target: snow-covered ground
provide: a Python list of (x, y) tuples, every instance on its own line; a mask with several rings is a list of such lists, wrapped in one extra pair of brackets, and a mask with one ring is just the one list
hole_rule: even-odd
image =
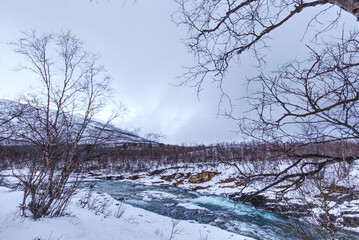
[(29, 218), (25, 218), (20, 216), (18, 208), (22, 198), (22, 191), (15, 191), (5, 187), (0, 187), (0, 239), (13, 240), (116, 240), (206, 240), (242, 240), (251, 238), (238, 235), (209, 225), (196, 223), (191, 221), (175, 221), (169, 218), (138, 208), (118, 202), (110, 196), (106, 194), (92, 193), (90, 200), (86, 205), (88, 190), (80, 190), (72, 199), (68, 209), (68, 216), (53, 218), (45, 218), (35, 221)]
[[(333, 192), (331, 194), (332, 198), (327, 200), (329, 212), (333, 217), (332, 221), (341, 228), (359, 233), (359, 162), (353, 162), (345, 173), (339, 164), (330, 165), (325, 172), (325, 178), (318, 183), (316, 179), (307, 179), (302, 186), (300, 191), (291, 191), (284, 195), (278, 194), (280, 188), (276, 187), (272, 188), (261, 194), (269, 201), (263, 209), (284, 213), (296, 215), (305, 214), (310, 217), (309, 222), (316, 222), (323, 214), (324, 204), (323, 200), (320, 196), (320, 191), (329, 191), (327, 187), (332, 187)], [(270, 182), (258, 181), (244, 185), (238, 171), (235, 167), (225, 164), (219, 164), (214, 165), (198, 164), (178, 164), (178, 166), (164, 166), (161, 168), (152, 170), (162, 170), (157, 174), (152, 174), (148, 171), (132, 173), (127, 173), (113, 174), (99, 171), (92, 174), (87, 174), (86, 179), (96, 178), (103, 179), (109, 177), (114, 180), (120, 176), (125, 180), (140, 184), (174, 186), (185, 189), (194, 190), (199, 193), (213, 195), (218, 195), (225, 196), (247, 194), (258, 190), (265, 187)], [(209, 180), (197, 183), (190, 183), (191, 176), (205, 172), (213, 172), (218, 173)], [(289, 166), (286, 162), (279, 164), (275, 161), (272, 166), (266, 166), (266, 169), (273, 170), (283, 169)], [(298, 207), (303, 209), (298, 213)], [(312, 205), (312, 209), (308, 207), (302, 207)]]
[[(209, 225), (205, 225), (189, 221), (181, 221), (173, 228), (174, 223), (171, 219), (148, 211), (123, 204), (125, 211), (121, 218), (117, 218), (121, 204), (108, 195), (104, 194), (96, 194), (95, 199), (90, 205), (84, 208), (79, 205), (79, 201), (87, 194), (82, 190), (73, 198), (68, 210), (70, 216), (50, 219), (45, 218), (35, 222), (30, 219), (19, 217), (18, 208), (22, 193), (18, 191), (13, 191), (0, 186), (0, 235), (0, 239), (30, 240), (87, 239), (121, 239), (125, 240), (142, 239), (170, 240), (172, 229), (176, 233), (172, 239), (201, 240), (250, 239)], [(148, 171), (133, 173), (120, 173), (103, 170), (85, 174), (82, 178), (86, 180), (110, 179), (114, 180), (121, 179), (139, 184), (175, 186), (186, 189), (195, 190), (200, 193), (205, 194), (228, 196), (237, 193), (246, 193), (257, 190), (265, 186), (266, 182), (257, 182), (243, 187), (239, 173), (235, 168), (224, 164), (210, 165), (186, 164), (175, 166), (164, 166), (150, 170), (154, 171), (162, 170), (155, 175)], [(318, 196), (318, 190), (311, 181), (306, 181), (302, 192), (294, 191), (289, 193), (282, 199), (276, 193), (275, 188), (264, 193), (267, 198), (273, 200), (275, 205), (292, 206), (310, 203), (316, 205), (312, 212), (318, 215), (322, 213), (321, 200)], [(329, 204), (334, 204), (330, 211), (338, 223), (347, 230), (359, 232), (359, 226), (356, 221), (359, 217), (359, 199), (354, 196), (349, 202), (346, 198), (341, 201), (330, 201)], [(336, 185), (354, 189), (357, 195), (359, 186), (359, 162), (351, 166), (351, 171), (342, 180), (334, 174), (338, 166), (334, 165), (332, 170), (328, 169), (326, 173), (328, 179), (333, 178)], [(209, 180), (198, 183), (190, 182), (191, 177), (204, 172), (213, 172), (218, 173)], [(146, 191), (144, 198), (151, 198), (172, 199), (172, 195), (161, 192), (151, 191), (149, 195)], [(0, 176), (3, 176), (8, 184), (13, 184), (18, 181), (11, 175), (11, 171), (1, 171)], [(187, 204), (183, 207), (189, 208), (198, 206)], [(278, 168), (287, 166), (284, 164), (273, 166)], [(338, 199), (344, 195), (338, 192)], [(19, 171), (26, 171), (24, 168)]]

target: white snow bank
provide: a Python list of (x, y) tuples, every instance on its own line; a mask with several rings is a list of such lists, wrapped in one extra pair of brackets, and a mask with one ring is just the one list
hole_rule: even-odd
[[(167, 217), (161, 216), (144, 210), (120, 203), (108, 195), (93, 193), (85, 208), (82, 208), (80, 202), (86, 201), (87, 192), (83, 189), (72, 199), (68, 209), (69, 216), (56, 218), (45, 218), (35, 221), (28, 218), (24, 218), (19, 215), (19, 204), (22, 198), (22, 192), (18, 191), (13, 191), (4, 187), (0, 187), (0, 239), (17, 240), (32, 240), (36, 239), (49, 240), (131, 240), (139, 239), (154, 240), (166, 240), (170, 239), (171, 232), (173, 225), (173, 220)], [(224, 240), (226, 239), (237, 240), (252, 239), (231, 233), (209, 225), (195, 223), (190, 221), (179, 221), (175, 228), (176, 234), (172, 240), (200, 240), (204, 239), (213, 240)], [(121, 210), (125, 210), (123, 214), (120, 218), (116, 217)]]

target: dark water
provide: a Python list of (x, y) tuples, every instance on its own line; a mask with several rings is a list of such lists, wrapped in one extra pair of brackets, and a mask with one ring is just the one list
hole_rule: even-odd
[[(194, 192), (172, 187), (150, 186), (118, 181), (100, 181), (98, 182), (84, 183), (85, 185), (94, 184), (95, 191), (107, 193), (116, 199), (131, 205), (142, 208), (155, 213), (177, 219), (184, 220), (190, 220), (219, 227), (226, 230), (257, 239), (279, 240), (284, 239), (292, 240), (303, 239), (303, 233), (308, 236), (304, 239), (321, 239), (310, 226), (293, 218), (284, 217), (262, 210), (256, 210), (252, 205), (236, 204), (221, 196), (204, 196)], [(342, 239), (359, 239), (358, 236), (349, 236), (351, 237), (342, 236)]]

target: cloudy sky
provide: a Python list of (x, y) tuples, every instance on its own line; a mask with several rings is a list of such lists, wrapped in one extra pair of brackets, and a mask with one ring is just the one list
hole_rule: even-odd
[[(16, 94), (29, 86), (33, 80), (24, 72), (16, 72), (12, 70), (21, 60), (6, 43), (21, 37), (21, 31), (35, 29), (39, 32), (56, 32), (69, 29), (86, 43), (85, 48), (102, 56), (101, 61), (113, 79), (112, 85), (116, 92), (116, 99), (128, 107), (128, 113), (114, 123), (119, 127), (126, 129), (140, 129), (143, 134), (153, 132), (166, 136), (162, 141), (169, 143), (215, 143), (221, 141), (241, 140), (241, 136), (235, 133), (237, 129), (235, 121), (221, 117), (217, 117), (217, 109), (219, 97), (219, 92), (215, 85), (207, 84), (198, 98), (194, 89), (187, 87), (180, 87), (172, 86), (180, 80), (176, 78), (185, 72), (182, 66), (190, 66), (194, 63), (193, 55), (187, 51), (182, 40), (185, 36), (187, 30), (182, 26), (177, 26), (171, 20), (171, 15), (176, 9), (176, 4), (170, 0), (148, 0), (138, 1), (134, 6), (130, 0), (123, 6), (123, 1), (117, 0), (90, 2), (86, 0), (1, 0), (0, 15), (0, 98), (13, 98)], [(297, 19), (273, 35), (272, 52), (268, 52), (269, 64), (275, 65), (282, 60), (294, 55), (300, 55), (304, 45), (299, 41), (305, 30), (306, 25)], [(232, 69), (229, 75), (226, 86), (230, 93), (237, 97), (245, 94), (244, 76), (255, 74), (255, 70), (249, 67), (247, 61), (239, 63), (239, 68)], [(344, 16), (354, 22), (351, 16)], [(311, 15), (303, 15), (304, 20)]]

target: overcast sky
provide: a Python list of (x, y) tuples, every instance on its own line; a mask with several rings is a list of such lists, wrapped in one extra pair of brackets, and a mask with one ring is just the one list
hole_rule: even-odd
[[(139, 1), (133, 6), (129, 0), (124, 7), (122, 0), (99, 0), (94, 3), (84, 0), (0, 0), (1, 5), (0, 12), (0, 98), (12, 98), (19, 92), (31, 84), (34, 79), (30, 79), (25, 72), (15, 72), (11, 70), (20, 63), (20, 59), (6, 43), (15, 40), (21, 36), (20, 31), (35, 29), (39, 32), (55, 32), (71, 29), (73, 33), (86, 43), (85, 47), (90, 51), (101, 54), (101, 61), (113, 79), (112, 85), (116, 92), (116, 99), (128, 107), (128, 114), (115, 122), (116, 126), (126, 129), (132, 129), (139, 128), (143, 134), (153, 132), (167, 136), (162, 141), (168, 143), (213, 143), (224, 141), (241, 140), (241, 136), (235, 133), (237, 129), (235, 121), (221, 117), (217, 117), (217, 107), (220, 93), (214, 84), (207, 84), (199, 100), (194, 89), (187, 87), (176, 87), (172, 85), (180, 81), (176, 78), (185, 72), (182, 66), (189, 66), (193, 64), (193, 57), (186, 49), (181, 39), (185, 38), (186, 30), (183, 26), (176, 26), (171, 20), (171, 15), (176, 9), (176, 4), (169, 0), (145, 0)], [(269, 57), (269, 65), (275, 65), (282, 60), (294, 55), (300, 55), (304, 45), (299, 41), (305, 30), (305, 24), (296, 18), (282, 30), (275, 33), (272, 51), (268, 53)], [(234, 68), (229, 75), (226, 87), (231, 93), (238, 97), (245, 93), (244, 76), (255, 74), (255, 70), (247, 66), (249, 61), (241, 62), (238, 69)], [(351, 16), (344, 16), (354, 22)], [(308, 15), (304, 15), (302, 19), (307, 19)]]

